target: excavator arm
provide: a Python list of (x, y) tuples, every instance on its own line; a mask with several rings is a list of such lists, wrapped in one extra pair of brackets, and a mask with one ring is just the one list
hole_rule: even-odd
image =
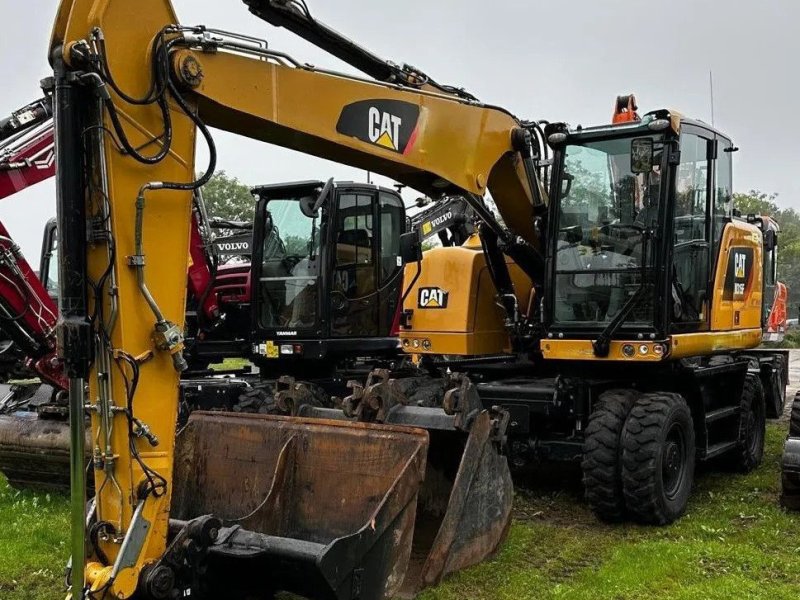
[[(386, 175), (429, 195), (461, 194), (525, 271), (536, 274), (540, 268), (534, 217), (542, 204), (531, 131), (508, 112), (432, 86), (368, 80), (311, 67), (251, 39), (205, 28), (180, 26), (169, 0), (143, 0), (135, 4), (100, 0), (62, 0), (58, 11), (50, 49), (54, 73), (59, 225), (62, 252), (60, 340), (70, 379), (70, 410), (72, 417), (73, 595), (128, 598), (144, 588), (152, 598), (165, 578), (181, 571), (172, 561), (188, 535), (201, 547), (220, 532), (219, 523), (191, 521), (167, 546), (174, 478), (175, 440), (179, 371), (183, 367), (181, 327), (185, 298), (192, 193), (210, 178), (217, 160), (210, 126)], [(418, 460), (411, 458), (369, 524), (355, 537), (339, 538), (313, 560), (332, 586), (342, 585), (336, 567), (325, 562), (338, 547), (353, 552), (384, 532), (387, 523), (402, 524), (414, 513), (408, 471)], [(93, 553), (85, 564), (82, 410), (90, 403), (97, 498), (89, 518)], [(307, 424), (277, 452), (276, 481), (287, 476), (302, 436), (317, 425)], [(509, 515), (504, 511), (497, 530), (471, 558), (447, 558), (452, 569), (493, 551)], [(419, 448), (416, 430), (386, 430), (367, 425), (362, 434), (397, 437)], [(195, 165), (195, 140), (198, 132), (209, 148), (210, 165)], [(489, 191), (512, 232), (498, 224), (481, 199)], [(179, 507), (204, 494), (180, 488)], [(480, 450), (491, 436), (488, 416), (482, 422)], [(291, 549), (315, 557), (319, 544)], [(496, 463), (476, 455), (471, 469)], [(242, 436), (249, 425), (230, 423)], [(398, 583), (398, 574), (384, 573), (386, 581)], [(198, 421), (212, 430), (211, 419)], [(263, 502), (274, 501), (274, 488)], [(241, 509), (260, 511), (263, 504)], [(89, 319), (94, 311), (106, 317)]]
[[(67, 381), (56, 355), (55, 330), (58, 308), (2, 223), (0, 224), (0, 324), (30, 360), (30, 364), (40, 377), (60, 389), (66, 389)], [(0, 200), (19, 192), (35, 184), (55, 176), (54, 143), (52, 96), (48, 95), (12, 112), (9, 116), (0, 120)], [(200, 313), (204, 325), (213, 325), (221, 316), (218, 298), (213, 289), (215, 266), (211, 250), (210, 224), (199, 193), (195, 198), (191, 228), (190, 262), (187, 272), (188, 290), (202, 307)]]

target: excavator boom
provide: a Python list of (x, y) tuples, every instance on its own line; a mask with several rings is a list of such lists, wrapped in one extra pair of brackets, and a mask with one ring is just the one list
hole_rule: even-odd
[[(184, 367), (182, 329), (192, 193), (210, 179), (217, 161), (210, 126), (379, 173), (436, 197), (446, 193), (463, 195), (477, 215), (532, 277), (542, 268), (534, 217), (543, 204), (532, 131), (508, 112), (447, 91), (358, 78), (314, 68), (248, 38), (205, 28), (181, 26), (168, 0), (143, 0), (136, 4), (95, 0), (63, 0), (58, 11), (50, 50), (55, 77), (56, 154), (61, 243), (61, 336), (70, 385), (72, 425), (73, 593), (122, 598), (195, 590), (200, 570), (225, 577), (209, 584), (239, 597), (268, 597), (269, 587), (294, 583), (265, 580), (249, 567), (265, 556), (284, 574), (295, 572), (320, 598), (386, 598), (402, 588), (410, 556), (426, 549), (412, 550), (411, 516), (416, 512), (428, 434), (408, 425), (424, 423), (458, 441), (468, 462), (454, 465), (452, 452), (443, 452), (435, 467), (445, 469), (452, 491), (440, 506), (429, 559), (415, 576), (432, 584), (448, 572), (484, 559), (498, 546), (510, 518), (511, 480), (501, 448), (505, 421), (477, 406), (475, 391), (465, 379), (448, 394), (445, 408), (408, 407), (393, 414), (410, 416), (402, 427), (321, 420), (236, 418), (229, 423), (217, 415), (192, 415), (186, 435), (175, 439), (179, 371)], [(91, 513), (93, 554), (84, 562), (83, 434), (80, 413), (89, 402), (97, 496)], [(209, 148), (210, 164), (195, 166), (195, 139), (198, 132)], [(488, 190), (511, 231), (500, 225), (481, 200)], [(261, 457), (238, 483), (233, 465)], [(88, 318), (98, 308), (115, 319)], [(314, 500), (291, 496), (315, 488)], [(86, 243), (86, 222), (98, 228)], [(346, 514), (331, 514), (335, 506), (347, 506)], [(435, 510), (420, 499), (419, 512)], [(115, 276), (113, 294), (104, 274)], [(242, 489), (227, 497), (231, 485)]]

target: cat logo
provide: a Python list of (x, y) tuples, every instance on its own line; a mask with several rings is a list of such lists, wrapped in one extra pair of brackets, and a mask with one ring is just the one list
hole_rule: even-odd
[(735, 258), (735, 277), (738, 279), (743, 279), (745, 278), (747, 259), (746, 255), (742, 253), (737, 252), (734, 254)]
[(735, 298), (744, 297), (746, 284), (746, 275), (747, 257), (744, 253), (736, 252), (734, 253), (735, 267), (735, 275), (734, 290), (733, 294)]
[(420, 111), (419, 106), (403, 101), (378, 99), (359, 101), (345, 106), (340, 115), (336, 128), (337, 132), (386, 149), (397, 153), (406, 154), (411, 150), (417, 135), (417, 127)]
[(448, 292), (437, 287), (424, 287), (419, 289), (418, 300), (418, 308), (437, 309), (441, 309), (446, 308), (449, 294)]
[(377, 107), (369, 107), (369, 137), (372, 142), (378, 145), (397, 151), (398, 149), (396, 141), (399, 141), (399, 131), (402, 120), (399, 116), (393, 115), (387, 112), (381, 112)]
[(735, 300), (740, 301), (746, 298), (753, 274), (754, 252), (752, 248), (733, 248), (729, 256), (723, 294), (723, 300)]

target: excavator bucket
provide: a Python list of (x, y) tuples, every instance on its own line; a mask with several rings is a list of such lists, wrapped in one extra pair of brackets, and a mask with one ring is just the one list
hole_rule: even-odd
[(64, 422), (40, 418), (36, 412), (17, 412), (0, 416), (0, 470), (12, 486), (18, 488), (45, 489), (69, 489), (69, 470), (70, 446), (69, 425)]
[(375, 600), (411, 596), (422, 587), (437, 583), (445, 574), (483, 560), (495, 550), (507, 529), (513, 492), (505, 458), (495, 451), (492, 441), (493, 421), (486, 412), (477, 418), (469, 434), (443, 430), (430, 437), (424, 429), (327, 419), (195, 412), (177, 440), (171, 527), (175, 540), (194, 523), (211, 515), (222, 521), (218, 534), (205, 550), (203, 585), (191, 592), (203, 598), (272, 598), (276, 592), (284, 591), (322, 600)]
[(421, 491), (414, 543), (414, 556), (402, 590), (409, 596), (423, 588), (438, 584), (445, 575), (481, 562), (493, 554), (506, 535), (510, 521), (513, 498), (513, 486), (506, 457), (500, 454), (495, 440), (496, 420), (485, 410), (473, 422), (468, 434), (460, 431), (429, 429), (431, 439), (426, 478)]
[[(54, 388), (45, 384), (17, 384), (13, 385), (0, 385), (0, 394), (4, 395), (0, 401), (0, 470), (12, 487), (48, 490), (68, 490), (70, 483), (69, 468), (70, 446), (69, 424), (59, 415), (50, 415), (48, 411), (56, 409), (50, 402)], [(92, 447), (88, 442), (89, 436), (87, 427), (87, 448)], [(87, 455), (87, 464), (91, 457)]]
[(379, 599), (391, 597), (398, 590), (409, 561), (418, 493), (425, 471), (428, 436), (423, 430), (275, 416), (209, 413), (194, 413), (177, 440), (172, 518), (188, 523), (207, 514), (220, 518), (223, 527), (208, 551), (204, 592), (208, 598), (271, 598), (276, 591), (287, 591), (322, 599)]
[[(424, 428), (430, 437), (426, 474), (419, 496), (411, 559), (401, 590), (402, 596), (410, 596), (422, 588), (436, 584), (449, 573), (479, 563), (494, 553), (506, 534), (510, 519), (513, 497), (513, 486), (507, 459), (501, 452), (509, 419), (508, 413), (499, 409), (484, 411), (475, 386), (464, 375), (452, 374), (447, 381), (418, 378), (394, 380), (388, 370), (376, 369), (368, 376), (365, 386), (354, 380), (347, 384), (354, 393), (342, 401), (340, 411), (295, 402), (296, 414), (307, 417), (333, 417), (363, 420), (407, 428)], [(295, 390), (296, 399), (303, 397)]]
[(791, 510), (800, 510), (800, 438), (794, 437), (789, 437), (786, 442), (782, 459), (782, 490), (781, 501), (782, 505)]

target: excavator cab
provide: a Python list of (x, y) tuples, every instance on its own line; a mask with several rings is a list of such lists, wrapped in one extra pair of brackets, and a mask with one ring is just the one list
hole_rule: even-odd
[(398, 192), (373, 185), (344, 182), (304, 181), (260, 186), (251, 190), (257, 199), (254, 232), (252, 271), (253, 295), (251, 302), (254, 350), (261, 364), (277, 370), (286, 366), (297, 366), (298, 359), (307, 364), (331, 361), (358, 353), (374, 356), (396, 352), (398, 345), (393, 329), (401, 292), (402, 266), (400, 255), (400, 237), (406, 226), (405, 208)]
[[(565, 141), (556, 144), (556, 181), (569, 180), (570, 186), (553, 184), (549, 238), (551, 256), (547, 271), (544, 321), (547, 334), (543, 347), (545, 358), (565, 359), (589, 356), (604, 360), (666, 360), (682, 352), (679, 335), (693, 336), (701, 344), (685, 351), (711, 354), (715, 340), (703, 332), (741, 332), (732, 343), (744, 350), (760, 343), (762, 316), (762, 234), (753, 224), (733, 217), (731, 174), (732, 143), (727, 137), (703, 124), (663, 110), (645, 115), (642, 120), (569, 132), (554, 125), (549, 136), (558, 128)], [(649, 342), (634, 348), (633, 341)]]

